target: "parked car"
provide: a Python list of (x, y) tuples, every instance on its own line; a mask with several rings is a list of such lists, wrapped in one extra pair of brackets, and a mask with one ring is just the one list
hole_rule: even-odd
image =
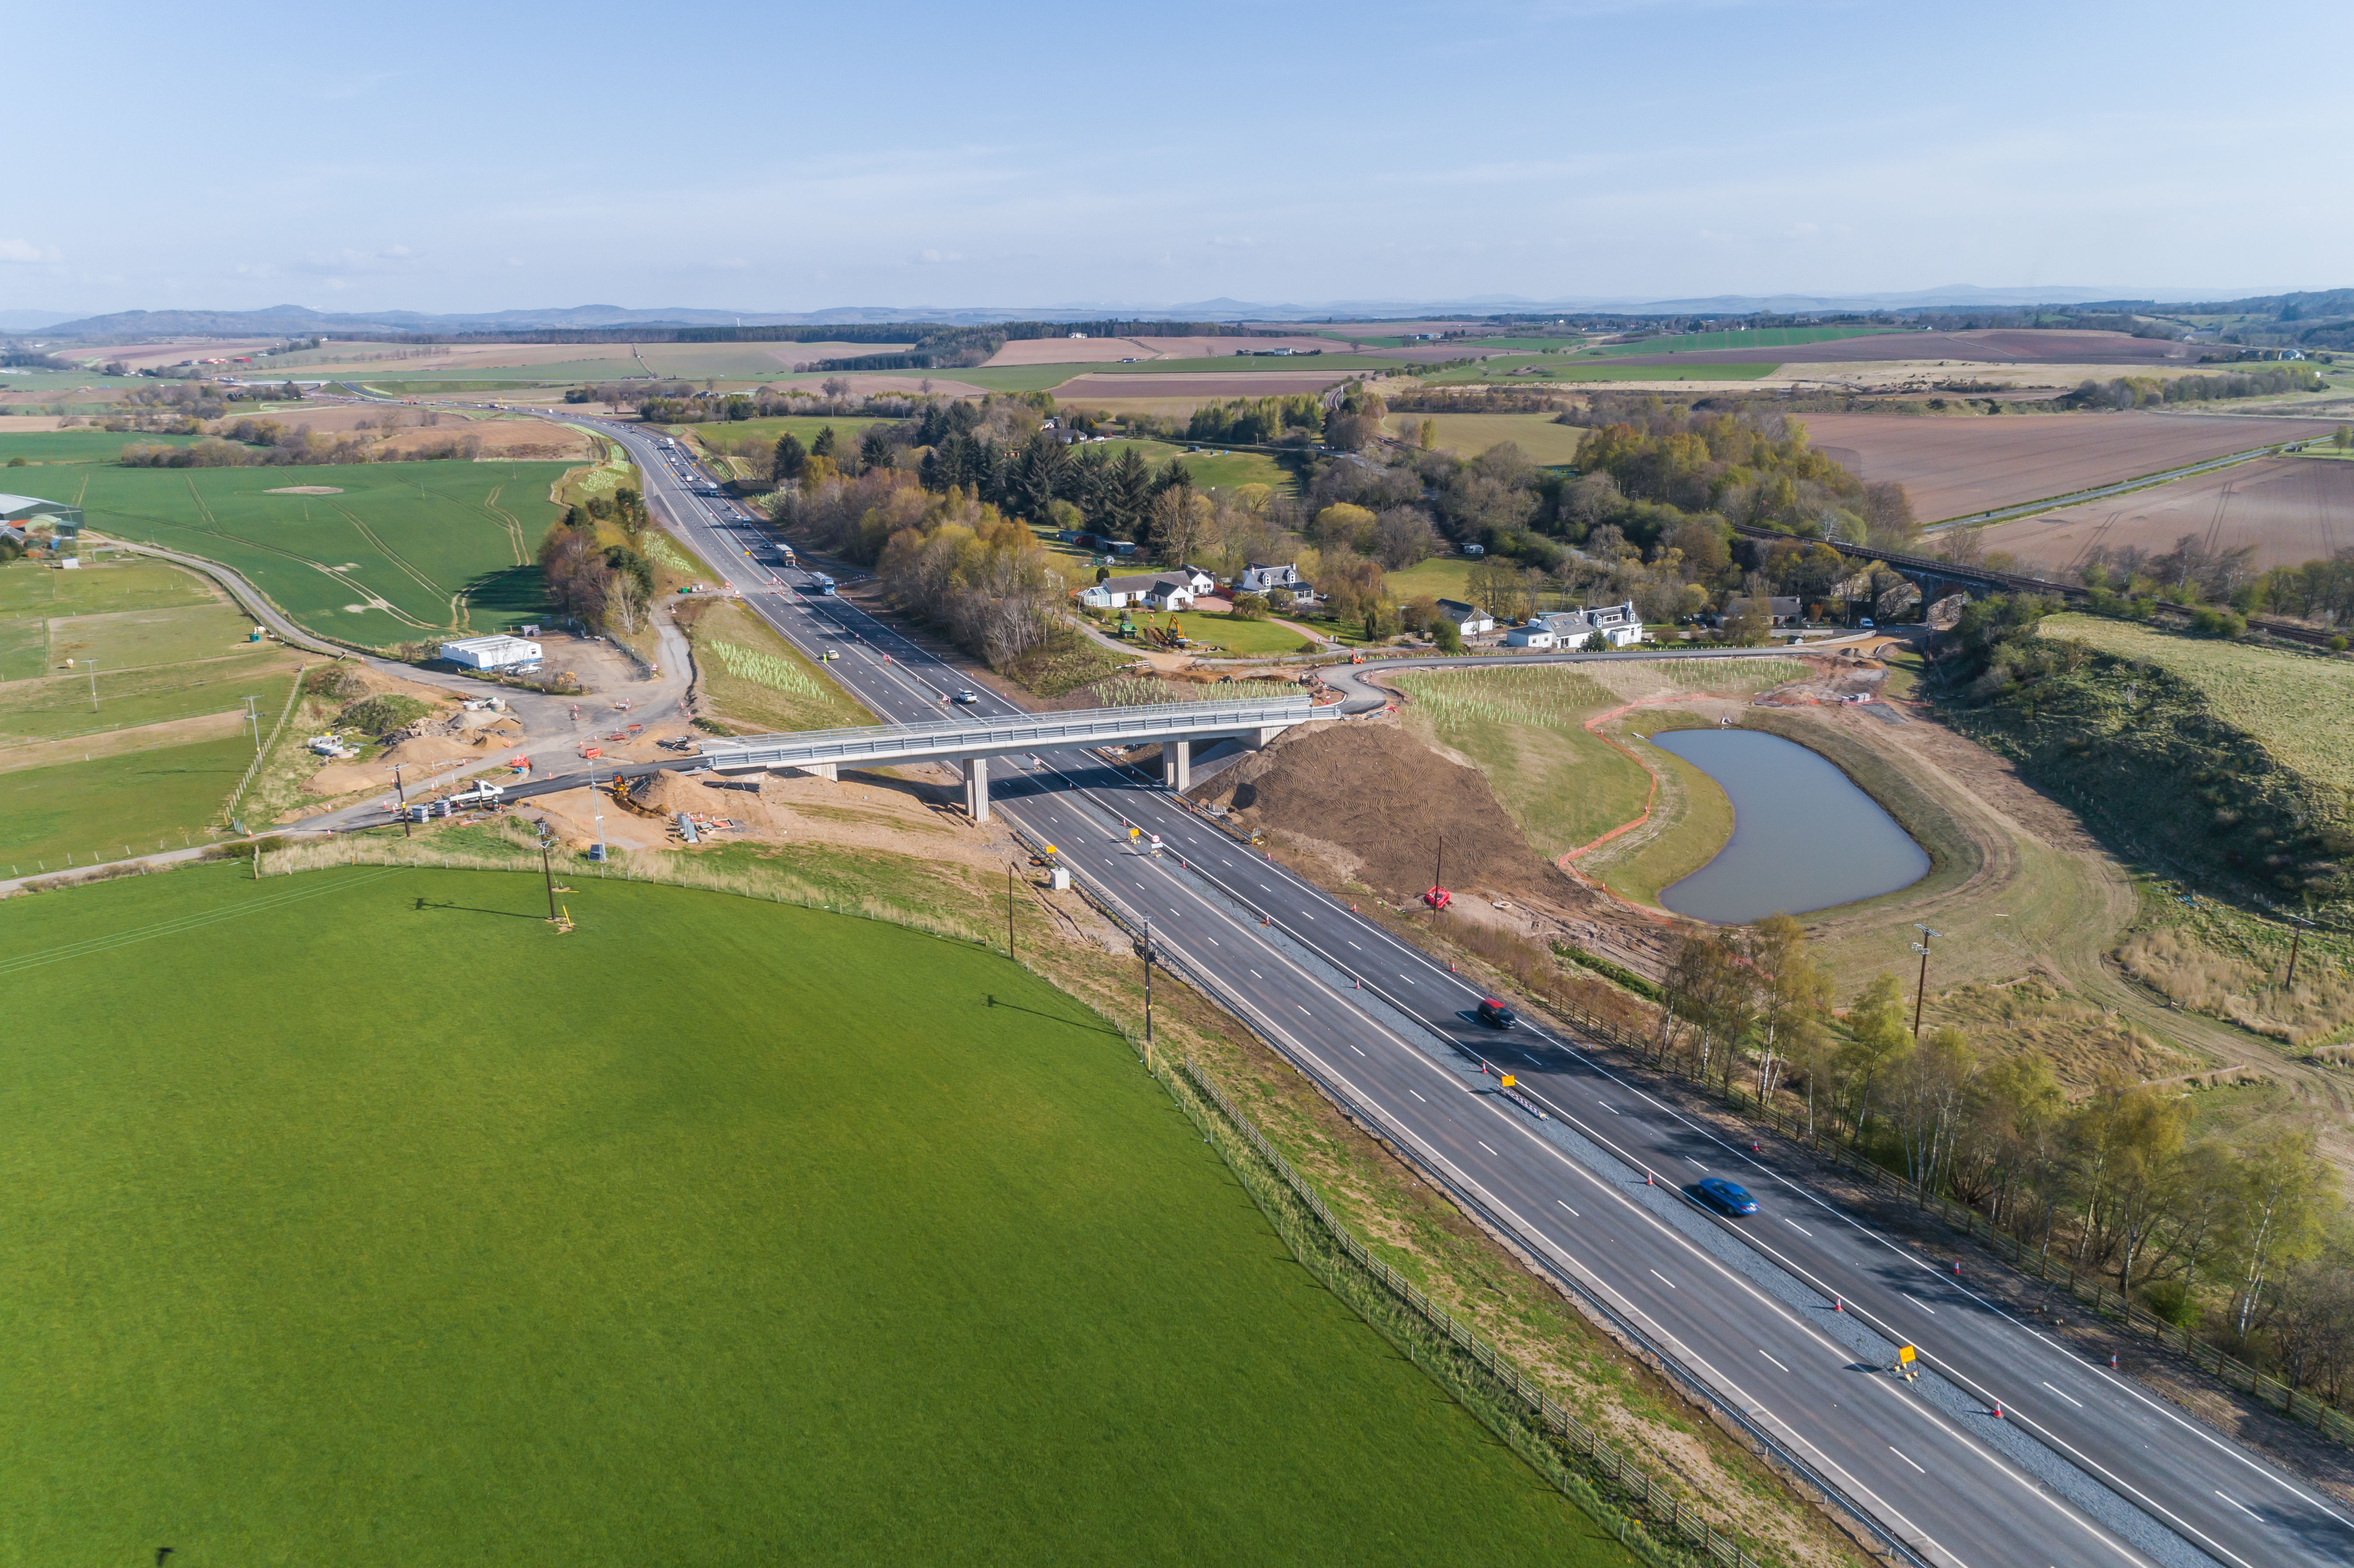
[(1515, 1011), (1500, 1001), (1493, 998), (1483, 998), (1477, 1006), (1476, 1014), (1481, 1022), (1501, 1030), (1510, 1030), (1515, 1026), (1518, 1019)]
[(1857, 623), (1860, 630), (1875, 630), (1874, 621), (1870, 618), (1861, 618)]
[(1694, 1189), (1696, 1195), (1709, 1206), (1730, 1216), (1740, 1216), (1756, 1213), (1759, 1210), (1759, 1204), (1742, 1186), (1721, 1178), (1708, 1177), (1697, 1183)]

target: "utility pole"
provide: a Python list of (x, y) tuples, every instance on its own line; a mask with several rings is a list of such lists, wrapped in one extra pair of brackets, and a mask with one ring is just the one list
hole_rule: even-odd
[(403, 827), (405, 839), (413, 837), (413, 832), (408, 815), (406, 810), (405, 790), (402, 784), (401, 771), (408, 764), (400, 763), (394, 765), (396, 789), (398, 812)]
[(1153, 1041), (1151, 978), (1153, 951), (1150, 935), (1150, 924), (1148, 916), (1145, 921), (1142, 951), (1144, 969), (1145, 1023), (1145, 1043), (1147, 1054), (1149, 1059)]
[(1925, 925), (1916, 923), (1916, 928), (1922, 932), (1925, 940), (1913, 944), (1914, 950), (1922, 956), (1916, 989), (1916, 1008), (1913, 1032), (1914, 1043), (1917, 1046), (1921, 1029), (1923, 1006), (1925, 997), (1925, 977), (1930, 950), (1928, 942), (1940, 935)]
[[(261, 748), (261, 739), (259, 733), (259, 722), (258, 710), (254, 705), (259, 700), (258, 695), (249, 695), (242, 698), (246, 705), (244, 716), (252, 731), (256, 754), (260, 755)], [(93, 712), (96, 707), (93, 679)]]
[(1008, 920), (1008, 951), (1010, 960), (1015, 957), (1014, 938), (1014, 880), (1016, 873), (1015, 863), (1009, 860), (1008, 866), (1007, 916)]
[(95, 687), (96, 661), (89, 661), (90, 667), (89, 672), (91, 702), (93, 714), (100, 712), (98, 696)]
[(542, 852), (544, 877), (546, 883), (549, 912), (548, 918), (552, 924), (558, 919), (552, 874), (551, 842), (545, 821), (540, 826), (539, 846)]
[(2312, 923), (2305, 916), (2292, 916), (2288, 917), (2297, 923), (2293, 932), (2292, 952), (2284, 986), (2284, 991), (2292, 990), (2300, 948), (2302, 930)]

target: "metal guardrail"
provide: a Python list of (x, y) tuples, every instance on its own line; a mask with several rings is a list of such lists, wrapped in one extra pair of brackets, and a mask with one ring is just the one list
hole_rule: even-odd
[(950, 758), (1045, 748), (1084, 747), (1227, 735), (1292, 726), (1334, 716), (1329, 710), (1320, 713), (1307, 696), (1231, 704), (1172, 704), (962, 721), (952, 720), (704, 741), (700, 757), (718, 770)]

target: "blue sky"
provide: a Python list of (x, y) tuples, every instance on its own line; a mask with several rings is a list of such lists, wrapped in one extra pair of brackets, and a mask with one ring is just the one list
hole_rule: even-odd
[(1898, 291), (1940, 286), (2326, 287), (2354, 272), (2345, 88), (2354, 6), (1627, 0), (1278, 6), (692, 5), (69, 6), (7, 0), (12, 122), (0, 188), (0, 311), (258, 306), (465, 311), (592, 303), (793, 310), (847, 304), (974, 305), (1631, 296)]

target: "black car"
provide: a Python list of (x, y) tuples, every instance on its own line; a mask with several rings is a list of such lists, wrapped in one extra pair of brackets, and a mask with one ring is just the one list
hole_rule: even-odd
[(1697, 1183), (1693, 1191), (1702, 1202), (1730, 1216), (1740, 1216), (1756, 1213), (1760, 1210), (1757, 1202), (1741, 1186), (1726, 1180), (1710, 1177)]
[(1511, 1030), (1517, 1023), (1517, 1015), (1510, 1006), (1494, 998), (1482, 998), (1476, 1011), (1479, 1022), (1501, 1030)]

